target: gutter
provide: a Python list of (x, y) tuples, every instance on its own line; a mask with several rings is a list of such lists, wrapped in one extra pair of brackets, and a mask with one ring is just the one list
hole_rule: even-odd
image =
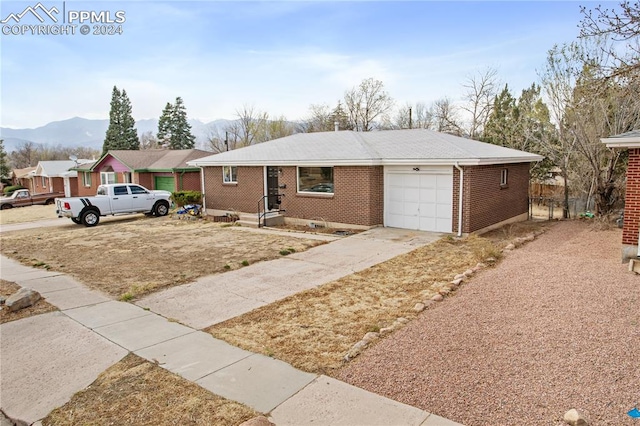
[(460, 237), (462, 236), (462, 223), (463, 201), (463, 193), (464, 173), (463, 169), (460, 167), (458, 162), (454, 162), (454, 167), (460, 172), (459, 187), (459, 195), (458, 218), (458, 231), (457, 236)]

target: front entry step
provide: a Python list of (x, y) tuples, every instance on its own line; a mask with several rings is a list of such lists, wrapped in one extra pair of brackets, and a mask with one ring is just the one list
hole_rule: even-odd
[[(241, 226), (257, 228), (259, 227), (258, 222), (258, 214), (241, 213), (239, 216), (239, 220), (235, 223)], [(272, 213), (267, 213), (266, 220), (266, 226), (275, 226), (284, 224), (284, 216), (277, 212)], [(261, 225), (264, 224), (264, 217), (261, 221)]]

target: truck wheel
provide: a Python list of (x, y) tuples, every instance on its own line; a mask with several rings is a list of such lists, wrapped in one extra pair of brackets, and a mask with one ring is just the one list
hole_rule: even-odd
[(96, 226), (99, 222), (100, 217), (98, 212), (94, 210), (88, 210), (81, 214), (81, 222), (87, 227), (89, 227)]
[(153, 212), (156, 216), (165, 216), (167, 215), (169, 210), (169, 206), (167, 202), (165, 201), (159, 201), (154, 205)]
[(54, 204), (54, 199), (47, 199), (45, 203), (45, 205), (49, 205)]
[(80, 218), (71, 218), (72, 221), (76, 224), (82, 224), (82, 223)]
[(13, 207), (11, 204), (4, 204), (0, 206), (0, 209), (4, 210), (9, 209)]

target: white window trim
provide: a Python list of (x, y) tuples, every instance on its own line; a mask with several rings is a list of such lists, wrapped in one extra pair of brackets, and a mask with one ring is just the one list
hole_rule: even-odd
[[(222, 166), (223, 182), (224, 183), (237, 183), (237, 166)], [(226, 167), (230, 169), (229, 178), (227, 181), (227, 175), (225, 172)], [(234, 179), (234, 175), (233, 171), (234, 167), (236, 170), (235, 177), (235, 181)]]
[(88, 187), (90, 187), (92, 182), (91, 181), (91, 173), (87, 172), (83, 172), (83, 179), (82, 177), (83, 186)]
[(503, 168), (501, 171), (500, 184), (500, 186), (507, 186), (508, 184), (508, 170), (507, 168)]
[[(112, 183), (117, 183), (115, 172), (100, 172), (100, 181), (102, 185)], [(109, 175), (112, 175), (113, 177), (113, 182), (109, 182)]]
[(41, 176), (41, 184), (42, 188), (47, 188), (48, 184), (47, 183), (47, 177), (45, 176)]
[[(330, 168), (335, 170), (334, 166), (296, 166), (296, 180), (297, 182), (296, 187), (297, 193), (302, 194), (318, 195), (320, 196), (324, 195), (329, 196), (336, 194), (333, 192), (326, 192), (304, 191), (300, 191), (300, 168), (311, 168), (315, 167), (326, 168)], [(332, 175), (334, 175), (334, 181), (336, 177), (332, 171)], [(334, 186), (334, 192), (335, 190), (335, 184)]]

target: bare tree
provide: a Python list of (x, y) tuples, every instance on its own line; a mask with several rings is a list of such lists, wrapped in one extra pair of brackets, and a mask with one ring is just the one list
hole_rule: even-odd
[(299, 126), (299, 130), (305, 133), (329, 131), (333, 129), (333, 124), (331, 121), (331, 110), (328, 104), (311, 104), (309, 108), (309, 115)]
[(384, 85), (381, 81), (369, 78), (364, 80), (357, 86), (345, 92), (344, 98), (349, 122), (354, 131), (371, 131), (375, 125), (375, 120), (391, 110), (394, 104), (393, 100), (384, 89)]
[(463, 134), (456, 107), (449, 98), (446, 97), (435, 101), (430, 106), (429, 113), (432, 119), (432, 129), (439, 132), (447, 133), (459, 136)]
[(605, 53), (615, 59), (615, 65), (606, 68), (607, 77), (625, 76), (640, 69), (640, 2), (622, 1), (619, 5), (619, 10), (604, 8), (600, 5), (593, 10), (581, 6), (582, 19), (580, 25), (580, 38), (594, 38), (609, 37), (614, 43), (602, 48)]
[(147, 131), (142, 133), (140, 137), (140, 150), (155, 149), (163, 148), (162, 142), (160, 142), (152, 131)]
[(486, 124), (492, 110), (493, 102), (498, 90), (497, 70), (492, 68), (488, 68), (483, 71), (480, 71), (476, 74), (468, 77), (463, 85), (465, 89), (464, 99), (467, 103), (461, 107), (472, 115), (466, 132), (471, 139), (477, 139), (481, 134), (483, 129)]

